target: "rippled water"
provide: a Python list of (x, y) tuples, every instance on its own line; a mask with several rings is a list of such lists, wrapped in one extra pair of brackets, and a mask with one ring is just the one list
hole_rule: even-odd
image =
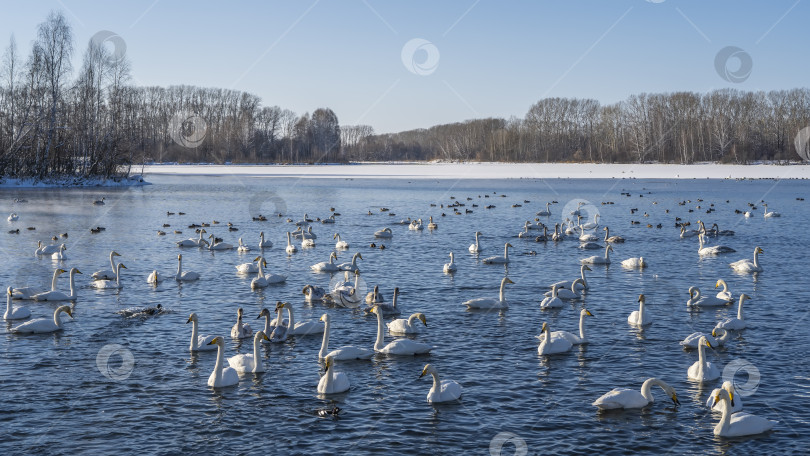
[[(20, 235), (1, 233), (2, 284), (47, 284), (56, 264), (33, 255), (37, 240), (68, 231), (66, 265), (82, 270), (74, 316), (60, 334), (24, 336), (11, 334), (4, 323), (0, 340), (2, 454), (76, 454), (78, 450), (122, 454), (333, 453), (496, 454), (501, 442), (504, 456), (524, 447), (527, 453), (624, 454), (628, 451), (665, 453), (742, 454), (779, 451), (802, 452), (808, 447), (810, 370), (802, 355), (809, 349), (806, 267), (810, 211), (796, 198), (807, 194), (805, 181), (501, 180), (315, 180), (153, 176), (154, 185), (123, 190), (94, 189), (2, 191), (3, 211), (20, 213)], [(262, 347), (267, 373), (243, 375), (237, 387), (214, 391), (206, 386), (216, 353), (189, 354), (188, 314), (197, 312), (202, 333), (226, 335), (228, 355), (252, 351), (252, 342), (238, 343), (227, 337), (241, 305), (256, 330), (259, 311), (281, 299), (295, 304), (297, 320), (332, 315), (332, 347), (348, 344), (372, 347), (376, 320), (360, 311), (306, 304), (300, 291), (306, 283), (327, 287), (331, 276), (310, 272), (309, 265), (328, 259), (336, 231), (353, 246), (337, 255), (346, 263), (355, 251), (362, 252), (362, 276), (369, 287), (378, 284), (387, 299), (398, 285), (403, 313), (425, 312), (430, 326), (418, 339), (435, 345), (432, 355), (337, 363), (353, 383), (349, 393), (332, 399), (317, 397), (319, 336), (308, 336)], [(690, 313), (685, 306), (690, 285), (713, 294), (716, 279), (725, 278), (734, 294), (747, 293), (747, 329), (708, 356), (720, 366), (744, 359), (760, 373), (754, 394), (744, 398), (746, 410), (781, 422), (773, 433), (750, 439), (717, 439), (711, 432), (717, 420), (704, 406), (708, 393), (720, 380), (701, 388), (686, 379), (686, 371), (698, 354), (682, 350), (678, 342), (695, 330), (710, 331), (716, 321), (736, 312), (736, 307)], [(613, 266), (594, 266), (586, 299), (558, 311), (540, 311), (539, 300), (548, 283), (578, 276), (578, 259), (601, 252), (578, 250), (574, 240), (544, 245), (516, 238), (522, 224), (553, 199), (551, 222), (582, 199), (627, 243), (615, 246)], [(276, 245), (264, 252), (272, 271), (288, 275), (287, 283), (255, 292), (233, 267), (257, 255), (184, 249), (184, 268), (201, 273), (200, 282), (180, 285), (169, 279), (153, 290), (144, 280), (153, 268), (169, 276), (176, 270), (177, 241), (194, 236), (189, 223), (221, 221), (207, 230), (236, 245), (239, 236), (254, 247), (262, 230)], [(661, 377), (677, 389), (682, 406), (677, 408), (656, 388), (654, 405), (641, 411), (600, 414), (590, 403), (615, 386), (637, 388), (649, 376)], [(679, 240), (674, 217), (694, 222), (699, 218), (736, 231), (736, 236), (720, 238), (738, 253), (698, 260), (696, 239)], [(575, 331), (583, 303), (595, 316), (587, 321), (591, 344), (562, 355), (538, 357), (536, 338), (544, 321), (553, 329)], [(328, 216), (331, 206), (342, 214), (334, 226), (314, 224), (317, 248), (284, 255), (286, 217)], [(427, 361), (464, 386), (461, 402), (431, 406), (424, 400), (431, 380), (417, 378)], [(89, 273), (107, 266), (111, 248), (122, 254), (124, 288), (119, 292), (90, 289)], [(511, 307), (505, 312), (471, 312), (460, 303), (474, 297), (495, 296), (505, 272), (515, 283), (506, 292)], [(484, 256), (501, 254), (506, 241), (514, 245), (510, 267), (483, 264), (467, 251), (476, 230), (483, 231)], [(109, 344), (120, 344), (133, 355), (134, 368), (121, 370), (121, 357), (112, 356), (104, 376), (97, 366), (98, 353)], [(646, 293), (654, 324), (641, 332), (626, 323), (640, 293)], [(735, 275), (727, 263), (750, 256), (756, 244), (762, 247), (763, 274)], [(749, 220), (734, 212), (764, 198), (784, 217), (763, 220), (761, 206)], [(123, 318), (117, 310), (160, 304), (172, 312), (148, 318)], [(439, 229), (414, 233), (393, 221), (433, 215)], [(395, 234), (383, 250), (369, 248), (373, 232), (389, 225)], [(623, 270), (617, 260), (642, 255), (651, 266), (642, 272)], [(437, 205), (451, 203), (452, 195), (474, 213), (459, 215)], [(55, 304), (26, 302), (36, 317), (51, 315)], [(316, 410), (337, 404), (343, 409), (339, 419), (317, 417)], [(455, 251), (458, 272), (452, 276), (441, 273), (449, 251)], [(251, 221), (258, 212), (269, 216), (267, 222)], [(88, 231), (97, 225), (107, 229), (96, 235)], [(741, 373), (736, 378), (740, 384), (752, 379)], [(104, 207), (90, 204), (105, 195)], [(230, 220), (240, 231), (226, 231)]]

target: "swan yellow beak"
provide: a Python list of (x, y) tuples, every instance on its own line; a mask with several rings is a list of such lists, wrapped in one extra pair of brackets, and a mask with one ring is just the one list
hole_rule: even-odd
[(72, 311), (69, 307), (65, 312), (66, 313), (72, 318), (73, 318)]
[(593, 315), (590, 311), (586, 310), (585, 309), (586, 315), (590, 316), (594, 316)]
[(507, 278), (506, 279), (506, 283), (514, 284), (514, 283), (511, 279)]
[(420, 314), (418, 318), (419, 318), (420, 322), (421, 320), (426, 327), (427, 325), (427, 323), (426, 318), (424, 314)]
[(706, 346), (710, 347), (708, 348), (713, 348), (709, 341), (707, 339), (706, 342)]
[(192, 317), (190, 316), (187, 320), (186, 324), (190, 323), (191, 321), (192, 323)]
[(586, 265), (585, 268), (585, 270), (592, 271), (592, 269)]
[(718, 280), (715, 286), (715, 288), (718, 288), (720, 285), (720, 281)]
[(120, 263), (120, 267), (123, 269), (127, 269), (127, 267), (125, 265), (121, 264)]
[(78, 274), (83, 274), (82, 272), (77, 269), (75, 269), (75, 273)]
[(121, 255), (114, 251), (112, 253), (113, 256), (121, 256)]
[(640, 294), (638, 300), (638, 302), (641, 302), (645, 300), (645, 296), (642, 294)]
[(681, 405), (678, 399), (676, 394), (674, 392), (673, 395), (671, 397), (672, 401), (677, 405), (679, 406)]
[(712, 335), (713, 337), (717, 337), (715, 329), (712, 330)]
[(262, 332), (262, 337), (263, 339), (268, 341), (270, 340), (266, 334)]
[(359, 259), (363, 259), (361, 254), (358, 253), (358, 257)]
[(547, 323), (544, 322), (541, 329), (541, 332), (545, 332), (547, 329)]
[(60, 274), (63, 273), (67, 272), (67, 271), (63, 269), (59, 269), (57, 272)]
[(254, 258), (253, 262), (254, 260), (254, 262), (257, 261), (263, 257), (260, 256), (256, 256), (258, 257)]
[(209, 345), (216, 344), (218, 341), (219, 337), (216, 337), (210, 341), (207, 345)]

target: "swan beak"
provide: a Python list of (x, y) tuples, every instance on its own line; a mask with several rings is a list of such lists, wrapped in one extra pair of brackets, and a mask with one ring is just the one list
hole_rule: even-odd
[(258, 257), (254, 258), (253, 262), (254, 260), (254, 262), (259, 260), (260, 258), (261, 260), (261, 256), (256, 256)]
[(676, 394), (673, 394), (671, 398), (674, 403), (678, 406), (680, 406), (681, 405), (678, 399)]
[(218, 339), (218, 337), (216, 337), (210, 341), (207, 345), (212, 345), (217, 343)]
[(507, 278), (506, 279), (506, 283), (514, 284), (514, 283), (511, 279)]
[(717, 337), (717, 335), (715, 329), (712, 330), (712, 335), (713, 337)]
[(708, 348), (713, 348), (709, 341), (707, 339), (706, 342), (706, 346), (710, 347)]
[(72, 311), (69, 307), (65, 312), (66, 313), (72, 318), (73, 318)]
[(714, 396), (714, 400), (712, 406), (713, 407), (720, 401), (719, 394), (717, 394)]
[(586, 315), (590, 316), (594, 316), (593, 315), (590, 311), (586, 310), (585, 309)]
[(733, 407), (734, 405), (734, 394), (730, 392), (729, 393), (731, 406)]
[(358, 258), (361, 259), (363, 259), (361, 254), (358, 254)]
[(83, 274), (82, 272), (77, 269), (75, 269), (75, 273), (78, 274)]
[(61, 274), (62, 273), (68, 272), (67, 271), (63, 269), (59, 269), (58, 272), (59, 273)]
[(638, 300), (638, 302), (643, 302), (645, 299), (644, 295), (642, 294), (640, 294)]
[(127, 269), (127, 267), (125, 265), (121, 264), (120, 263), (120, 267), (123, 269)]
[(541, 332), (545, 332), (547, 329), (547, 323), (544, 322), (541, 329)]
[(720, 283), (719, 281), (718, 281), (715, 286), (715, 289), (719, 287)]
[(592, 269), (590, 267), (586, 266), (585, 265), (585, 270), (592, 271)]
[(116, 252), (113, 251), (112, 254), (114, 256), (122, 256)]
[(262, 333), (262, 337), (263, 339), (268, 341), (270, 340), (266, 334)]
[(424, 376), (426, 375), (427, 371), (427, 367), (424, 367), (419, 377), (420, 379)]
[(189, 317), (186, 323), (187, 324), (191, 322), (192, 322), (192, 317)]

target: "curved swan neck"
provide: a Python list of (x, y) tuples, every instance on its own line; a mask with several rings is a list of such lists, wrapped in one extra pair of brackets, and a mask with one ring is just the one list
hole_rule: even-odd
[(654, 384), (663, 388), (666, 384), (662, 381), (656, 378), (649, 378), (642, 384), (641, 391), (642, 396), (650, 403), (655, 402), (651, 392), (651, 388)]
[(504, 300), (505, 302), (505, 291), (506, 281), (504, 280), (502, 280), (499, 291), (499, 301), (503, 302)]
[(52, 284), (51, 291), (56, 291), (57, 284), (57, 280), (59, 275), (59, 269), (55, 270), (52, 280)]
[(64, 310), (60, 307), (55, 310), (53, 316), (53, 320), (55, 325), (59, 328), (61, 328), (61, 322), (60, 313)]
[(376, 311), (377, 319), (377, 335), (374, 347), (375, 351), (377, 351), (383, 348), (383, 320), (382, 313), (378, 310)]
[(293, 310), (291, 305), (285, 305), (286, 311), (287, 309), (288, 319), (288, 328), (291, 332), (294, 328), (294, 315)]
[[(408, 318), (407, 322), (408, 326), (413, 326), (418, 318), (418, 314), (413, 314)], [(10, 299), (9, 302), (10, 304)]]
[(438, 373), (435, 369), (432, 369), (430, 373), (433, 379), (433, 381), (432, 390), (437, 391), (441, 391), (441, 382)]
[(319, 351), (319, 359), (323, 359), (328, 352), (328, 346), (330, 335), (330, 323), (329, 319), (324, 321), (324, 330), (321, 347)]

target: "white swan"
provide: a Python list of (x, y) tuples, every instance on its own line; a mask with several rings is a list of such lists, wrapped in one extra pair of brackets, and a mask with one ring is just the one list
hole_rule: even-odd
[(393, 236), (392, 231), (391, 229), (386, 227), (386, 228), (379, 230), (374, 233), (375, 238), (392, 238)]
[(330, 357), (327, 356), (325, 360), (325, 371), (323, 375), (320, 379), (317, 388), (318, 393), (325, 395), (326, 394), (337, 394), (345, 392), (350, 389), (350, 381), (345, 373), (334, 371), (334, 360)]
[(243, 244), (243, 243), (241, 236), (238, 240), (237, 252), (242, 253), (246, 253), (250, 251), (250, 247), (246, 246), (248, 245)]
[(77, 299), (77, 295), (74, 286), (74, 274), (83, 274), (76, 268), (71, 268), (69, 272), (69, 279), (70, 295), (57, 291), (50, 291), (33, 295), (32, 299), (36, 301), (73, 301)]
[(262, 257), (258, 257), (249, 263), (243, 263), (235, 266), (238, 273), (242, 274), (257, 273), (259, 269), (259, 265), (258, 260)]
[(288, 230), (287, 235), (287, 245), (285, 249), (285, 250), (287, 254), (291, 254), (297, 252), (297, 248), (291, 242), (291, 234)]
[[(32, 300), (35, 295), (42, 293), (49, 290), (43, 290), (37, 287), (21, 287), (17, 288), (12, 288), (13, 299), (26, 300)], [(54, 272), (52, 279), (51, 287), (50, 291), (56, 291), (57, 284), (57, 280), (58, 276), (67, 271), (58, 267)]]
[(359, 271), (357, 264), (358, 259), (363, 260), (362, 255), (358, 252), (354, 254), (350, 263), (342, 263), (337, 266), (338, 270), (344, 271), (355, 272)]
[(624, 238), (616, 235), (612, 236), (609, 235), (609, 229), (606, 225), (603, 229), (605, 232), (604, 242), (609, 243), (621, 243), (626, 242)]
[[(705, 405), (714, 411), (724, 412), (728, 405), (731, 405), (731, 414), (742, 410), (743, 406), (742, 400), (739, 396), (735, 398), (735, 389), (731, 381), (724, 381), (721, 386), (721, 388), (714, 389), (710, 394)], [(726, 390), (729, 394), (731, 401), (720, 401), (718, 402), (714, 400), (720, 389)]]
[[(581, 294), (577, 293), (577, 289), (581, 289), (582, 278), (577, 278), (572, 284), (571, 289), (558, 288), (556, 292), (556, 296), (561, 299), (568, 300), (576, 300), (582, 298)], [(547, 298), (554, 296), (554, 289), (545, 293), (544, 296)]]
[[(372, 302), (379, 312), (381, 312), (384, 317), (397, 316), (401, 313), (397, 305), (397, 301), (399, 293), (399, 288), (395, 287), (393, 291), (392, 297), (392, 301), (390, 304), (382, 302), (377, 302), (376, 300)], [(367, 312), (371, 311), (370, 307)], [(377, 288), (375, 285), (375, 290)], [(380, 296), (378, 293), (378, 297)]]
[(17, 320), (22, 319), (29, 318), (31, 314), (30, 310), (24, 306), (16, 307), (12, 307), (11, 301), (12, 301), (13, 292), (11, 287), (7, 287), (7, 303), (6, 310), (3, 317), (6, 320)]
[(8, 216), (7, 220), (10, 222), (18, 221), (19, 219), (18, 215), (16, 213), (12, 213)]
[(743, 312), (743, 304), (746, 299), (750, 299), (750, 296), (741, 293), (738, 304), (737, 317), (730, 317), (718, 322), (715, 328), (719, 329), (732, 330), (741, 330), (746, 328), (746, 323), (744, 319)]
[[(335, 301), (335, 302), (344, 307), (353, 308), (357, 308), (362, 303), (363, 298), (358, 290), (360, 272), (355, 270), (355, 280), (353, 285), (348, 285), (344, 282), (336, 285), (330, 294)], [(348, 271), (344, 271), (345, 275), (348, 276)]]
[[(593, 271), (589, 266), (583, 264), (580, 269), (581, 275), (581, 281), (576, 286), (577, 290), (582, 289), (589, 289), (589, 285), (586, 279), (585, 275), (585, 271)], [(551, 285), (550, 286), (558, 285), (560, 289), (570, 289), (573, 285), (575, 280), (570, 281), (561, 281)]]
[(423, 226), (422, 225), (423, 223), (421, 218), (414, 220), (409, 224), (409, 230), (418, 231), (423, 230)]
[(689, 287), (689, 294), (690, 298), (687, 302), (687, 307), (713, 307), (724, 306), (730, 303), (729, 301), (712, 296), (702, 296), (699, 287)]
[(377, 315), (377, 337), (374, 346), (375, 352), (393, 355), (407, 355), (428, 354), (433, 347), (431, 345), (414, 341), (409, 339), (397, 339), (384, 346), (383, 323), (383, 317), (382, 313), (377, 306), (373, 306), (371, 312)]
[(307, 231), (303, 232), (302, 232), (301, 236), (302, 240), (304, 240), (308, 239), (313, 240), (317, 239), (317, 235), (312, 231), (312, 226), (307, 226)]
[(190, 271), (182, 271), (182, 255), (178, 255), (178, 267), (177, 272), (175, 276), (175, 280), (179, 282), (183, 282), (196, 281), (201, 277), (198, 273)]
[(600, 217), (600, 214), (596, 213), (595, 215), (594, 213), (594, 220), (593, 222), (589, 222), (581, 225), (582, 228), (587, 229), (594, 229), (598, 227), (599, 225), (598, 221)]
[(321, 222), (323, 224), (332, 224), (336, 223), (336, 219), (334, 213), (327, 218), (322, 219)]
[(111, 251), (109, 259), (110, 259), (110, 269), (106, 270), (101, 270), (97, 271), (92, 274), (92, 278), (96, 280), (112, 280), (116, 278), (116, 267), (114, 259), (115, 256), (122, 256), (115, 251)]
[(334, 261), (337, 260), (337, 254), (334, 252), (330, 252), (329, 262), (322, 262), (315, 264), (310, 267), (312, 271), (319, 272), (328, 273), (340, 271), (338, 265), (334, 264)]
[(580, 236), (578, 237), (579, 241), (584, 242), (591, 242), (599, 240), (599, 238), (593, 234), (589, 233), (585, 233), (585, 229), (581, 227), (580, 228)]
[(345, 241), (343, 241), (338, 233), (334, 233), (333, 239), (337, 239), (337, 241), (335, 245), (335, 248), (339, 250), (345, 250), (349, 248), (349, 244)]
[(192, 323), (192, 327), (191, 340), (189, 348), (190, 351), (211, 351), (217, 348), (208, 344), (214, 339), (214, 336), (202, 336), (198, 335), (198, 317), (196, 313), (191, 313), (186, 323)]
[(764, 254), (764, 250), (757, 246), (754, 251), (753, 261), (746, 259), (742, 259), (729, 264), (735, 271), (744, 273), (759, 272), (763, 271), (763, 268), (759, 265), (758, 260), (758, 254)]
[(551, 214), (550, 208), (550, 204), (548, 201), (546, 204), (546, 208), (545, 210), (541, 210), (536, 213), (537, 216), (550, 216)]
[(706, 361), (705, 356), (705, 347), (713, 348), (705, 336), (701, 336), (698, 343), (698, 355), (699, 359), (688, 368), (687, 373), (688, 379), (700, 382), (706, 382), (714, 380), (720, 377), (720, 370), (710, 362)]
[(598, 256), (592, 256), (581, 260), (580, 263), (583, 264), (604, 264), (606, 265), (612, 263), (609, 256), (609, 252), (613, 251), (612, 245), (607, 245), (605, 248), (605, 252), (604, 257)]
[(429, 222), (427, 226), (429, 230), (434, 230), (438, 228), (438, 224), (434, 223), (432, 216), (429, 216)]
[(224, 242), (216, 242), (215, 236), (212, 234), (208, 236), (211, 241), (208, 246), (208, 250), (213, 251), (230, 250), (234, 248), (232, 244)]
[(302, 292), (307, 302), (323, 301), (326, 295), (324, 288), (318, 287), (311, 285), (307, 285), (303, 287)]
[(177, 247), (203, 247), (209, 243), (202, 237), (207, 232), (203, 229), (200, 229), (199, 234), (199, 238), (191, 238), (184, 240), (176, 242)]
[(453, 380), (440, 380), (438, 372), (431, 364), (426, 364), (418, 378), (421, 378), (429, 374), (433, 377), (433, 384), (427, 395), (427, 402), (433, 404), (458, 400), (462, 394), (462, 388), (460, 384)]
[(485, 264), (507, 264), (510, 262), (508, 254), (508, 248), (513, 247), (510, 243), (506, 243), (504, 249), (504, 256), (495, 256), (486, 258), (481, 261)]
[(556, 242), (565, 240), (565, 236), (564, 234), (559, 228), (559, 224), (555, 224), (555, 229), (554, 234), (553, 234), (551, 239)]
[(721, 245), (705, 246), (705, 236), (702, 232), (699, 236), (699, 247), (698, 252), (699, 256), (703, 256), (716, 255), (726, 253), (731, 253), (736, 252), (736, 250), (727, 246)]
[(250, 337), (253, 333), (251, 326), (247, 323), (243, 322), (243, 310), (241, 307), (237, 309), (237, 320), (236, 324), (232, 327), (231, 332), (231, 338), (241, 339)]
[[(276, 311), (277, 317), (271, 319), (272, 314), (267, 308), (263, 308), (259, 315), (256, 319), (265, 318), (264, 333), (269, 336), (278, 325), (279, 327), (278, 318), (281, 314), (281, 309), (277, 307)], [(282, 319), (281, 325), (286, 327), (288, 320)]]
[(714, 429), (714, 434), (723, 437), (736, 437), (760, 434), (771, 430), (778, 422), (744, 412), (732, 413), (728, 410), (733, 406), (734, 402), (730, 396), (729, 392), (724, 389), (720, 389), (714, 396), (714, 402), (726, 401), (728, 404), (724, 410), (720, 420)]
[[(379, 291), (379, 286), (375, 284), (373, 291), (368, 293), (365, 298), (365, 302), (368, 304), (379, 304), (384, 302), (384, 297)], [(370, 311), (370, 308), (367, 310)]]
[(286, 276), (272, 273), (265, 274), (263, 268), (267, 266), (266, 260), (262, 257), (257, 257), (259, 265), (257, 277), (251, 280), (251, 289), (261, 288), (265, 288), (271, 284), (281, 283), (286, 281)]
[[(579, 327), (579, 335), (574, 334), (567, 331), (554, 331), (550, 333), (552, 340), (559, 338), (564, 338), (574, 345), (589, 344), (585, 331), (585, 317), (594, 315), (586, 309), (582, 309), (580, 312)], [(543, 341), (547, 334), (543, 331), (537, 338)]]
[(316, 245), (314, 239), (310, 238), (304, 238), (306, 239), (302, 239), (302, 243), (301, 244), (302, 248), (314, 248)]
[(128, 269), (123, 263), (118, 263), (116, 266), (115, 280), (96, 280), (90, 283), (90, 286), (99, 289), (119, 289), (124, 288), (120, 282), (121, 273), (121, 269)]
[(653, 403), (654, 399), (650, 389), (654, 385), (660, 386), (667, 394), (671, 399), (675, 405), (680, 405), (675, 389), (662, 380), (655, 378), (648, 378), (642, 385), (641, 392), (626, 388), (616, 388), (600, 397), (591, 404), (602, 410), (643, 408)]
[(768, 207), (767, 203), (764, 203), (763, 205), (765, 209), (764, 212), (764, 218), (772, 218), (781, 217), (781, 213), (774, 211), (768, 211)]
[(642, 269), (647, 267), (649, 264), (644, 261), (643, 257), (634, 258), (629, 258), (621, 262), (621, 266), (628, 269)]
[(558, 296), (559, 286), (555, 284), (552, 286), (551, 295), (546, 297), (541, 301), (540, 306), (541, 309), (561, 308), (565, 305)]
[(218, 388), (233, 386), (239, 383), (239, 379), (237, 371), (233, 368), (229, 366), (225, 367), (224, 350), (225, 345), (223, 337), (214, 337), (207, 345), (215, 345), (217, 349), (217, 356), (214, 369), (210, 375), (207, 383), (209, 387)]
[(54, 311), (52, 319), (42, 318), (31, 320), (23, 323), (11, 329), (11, 332), (20, 334), (51, 333), (63, 330), (60, 314), (65, 313), (73, 319), (71, 306), (64, 305), (56, 308)]
[[(724, 329), (714, 328), (710, 336), (700, 332), (695, 332), (686, 337), (686, 338), (679, 344), (685, 348), (693, 349), (698, 347), (701, 337), (705, 337), (713, 347), (718, 346), (723, 346), (732, 334)], [(718, 334), (722, 334), (719, 337)]]
[(564, 353), (570, 351), (573, 345), (569, 340), (563, 337), (555, 338), (552, 337), (548, 325), (544, 322), (542, 326), (541, 332), (543, 336), (537, 350), (539, 355), (546, 355)]
[(728, 287), (727, 283), (722, 279), (720, 279), (716, 282), (715, 289), (722, 285), (723, 289), (715, 295), (717, 298), (722, 299), (726, 301), (733, 301), (733, 296)]
[(288, 302), (282, 302), (280, 308), (287, 309), (288, 320), (286, 336), (295, 335), (302, 335), (319, 334), (323, 332), (325, 328), (321, 321), (310, 320), (302, 322), (295, 322), (292, 304)]
[(450, 258), (450, 262), (443, 265), (443, 272), (446, 273), (453, 273), (457, 271), (457, 268), (454, 262), (454, 256), (452, 250), (449, 254)]
[(499, 298), (477, 298), (466, 301), (462, 303), (471, 309), (508, 309), (508, 303), (505, 298), (505, 285), (508, 283), (512, 284), (514, 282), (505, 276), (501, 282), (500, 287)]
[(426, 327), (427, 325), (426, 318), (423, 313), (415, 313), (406, 319), (396, 319), (386, 324), (390, 333), (398, 335), (407, 334), (417, 334), (422, 332), (421, 327), (416, 323), (419, 321)]
[(154, 270), (149, 274), (147, 278), (147, 283), (153, 285), (157, 285), (162, 281), (162, 277), (160, 276), (156, 270)]
[(628, 317), (628, 323), (632, 325), (639, 326), (644, 326), (648, 325), (652, 323), (652, 318), (649, 314), (645, 312), (645, 296), (642, 294), (640, 294), (638, 299), (639, 305), (639, 310), (631, 312), (631, 313)]
[(228, 364), (238, 372), (247, 372), (258, 373), (266, 371), (264, 364), (261, 357), (259, 348), (262, 340), (269, 340), (264, 332), (260, 330), (255, 333), (253, 344), (253, 354), (238, 354), (228, 358)]
[(51, 259), (61, 261), (67, 259), (67, 256), (65, 252), (67, 247), (63, 244), (61, 244), (61, 248), (56, 252), (51, 255)]
[(700, 231), (691, 229), (687, 230), (682, 224), (680, 232), (680, 238), (685, 238), (697, 236), (699, 232)]
[(479, 243), (479, 237), (482, 233), (476, 230), (475, 235), (475, 243), (470, 245), (468, 249), (471, 253), (481, 253), (483, 249), (482, 248)]
[(52, 245), (44, 245), (38, 240), (38, 248), (36, 251), (36, 255), (51, 255), (55, 253), (64, 249), (65, 248), (64, 244)]
[(322, 343), (319, 353), (319, 359), (325, 359), (327, 356), (335, 360), (343, 360), (370, 359), (374, 354), (373, 350), (352, 346), (344, 346), (332, 351), (328, 351), (328, 347), (330, 336), (331, 326), (329, 314), (323, 314), (319, 321), (324, 322), (324, 329)]
[(259, 248), (262, 249), (267, 248), (271, 248), (273, 245), (272, 241), (266, 240), (265, 241), (265, 237), (264, 232), (260, 232)]

